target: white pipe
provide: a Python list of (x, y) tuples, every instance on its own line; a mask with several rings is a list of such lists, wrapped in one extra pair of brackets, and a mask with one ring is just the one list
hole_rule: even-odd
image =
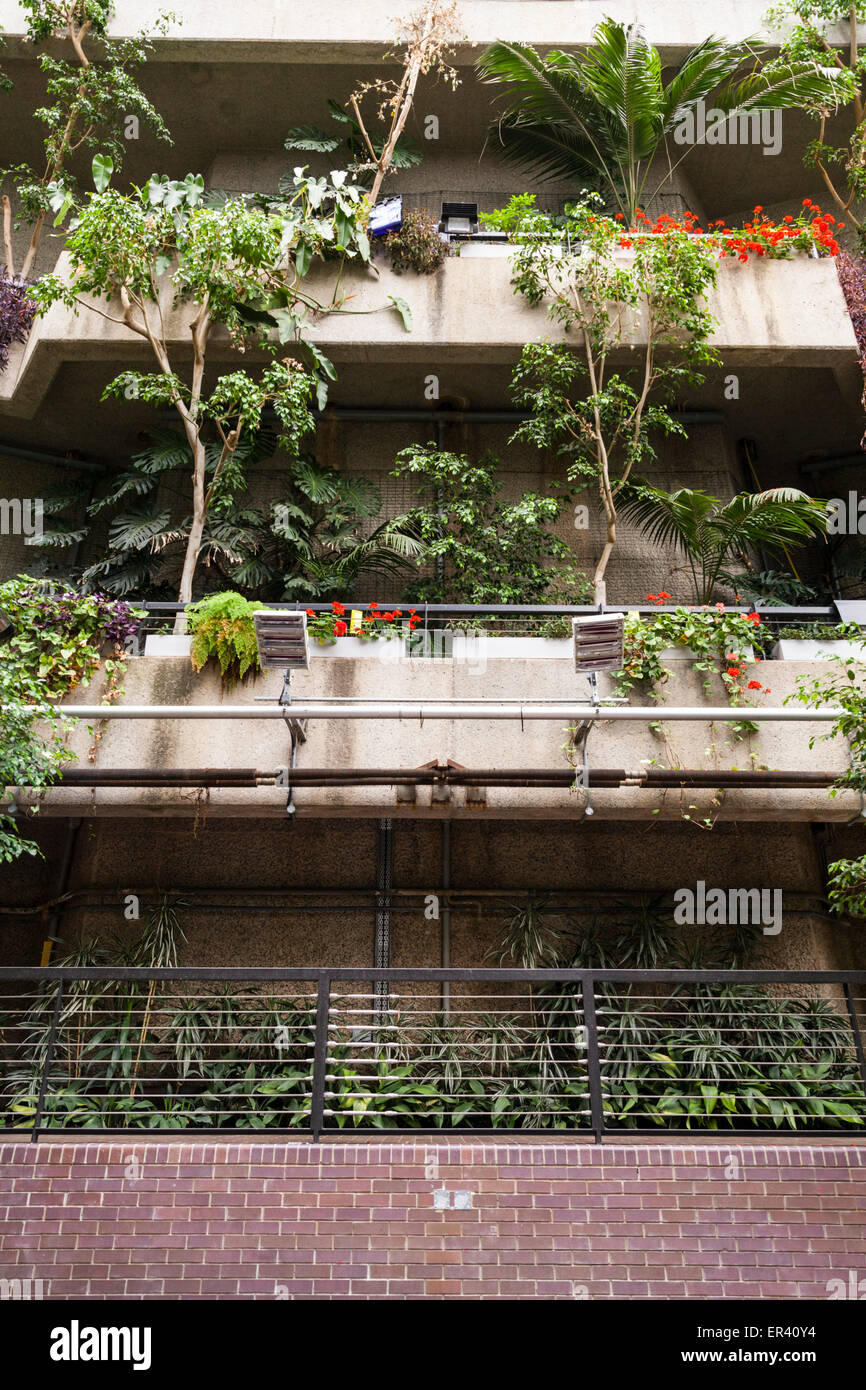
[(171, 719), (284, 720), (289, 713), (293, 719), (497, 720), (556, 721), (601, 720), (623, 720), (649, 722), (675, 720), (684, 721), (833, 722), (845, 713), (841, 708), (825, 707), (812, 710), (742, 706), (704, 707), (628, 706), (597, 707), (579, 703), (546, 703), (507, 701), (354, 702), (346, 705), (338, 702), (297, 700), (289, 706), (243, 705), (220, 705), (138, 706), (62, 705), (55, 707), (56, 714), (86, 720), (117, 719)]

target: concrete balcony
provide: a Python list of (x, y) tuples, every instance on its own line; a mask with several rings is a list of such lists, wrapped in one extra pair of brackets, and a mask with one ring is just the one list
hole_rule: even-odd
[[(395, 7), (392, 0), (321, 0), (310, 6), (295, 0), (251, 0), (235, 5), (215, 5), (205, 0), (185, 0), (181, 17), (156, 44), (157, 58), (170, 61), (271, 62), (331, 64), (370, 60), (380, 63), (383, 55), (393, 44)], [(479, 47), (499, 39), (519, 40), (541, 48), (586, 45), (605, 10), (594, 0), (460, 0), (460, 17), (467, 40), (457, 53), (458, 64), (473, 63)], [(643, 22), (665, 57), (672, 60), (703, 40), (711, 28), (733, 40), (760, 34), (772, 43), (774, 35), (763, 26), (766, 7), (762, 0), (726, 0), (709, 23), (702, 10), (685, 0), (661, 0), (650, 8), (636, 0), (628, 0), (616, 8), (618, 20)], [(123, 38), (150, 27), (163, 7), (158, 0), (117, 0), (112, 32)], [(6, 32), (11, 57), (23, 51), (24, 18), (18, 0), (0, 0), (0, 24)]]
[[(338, 363), (417, 363), (432, 371), (431, 363), (514, 363), (526, 341), (548, 338), (574, 342), (548, 320), (543, 308), (533, 308), (512, 290), (509, 258), (452, 257), (434, 276), (396, 275), (387, 267), (344, 275), (340, 291), (350, 296), (347, 312), (323, 316), (310, 335)], [(719, 324), (712, 338), (726, 372), (757, 364), (850, 369), (857, 364), (857, 345), (833, 260), (802, 257), (787, 261), (722, 262), (709, 306)], [(58, 368), (65, 362), (106, 363), (106, 379), (121, 370), (149, 363), (147, 346), (136, 335), (85, 306), (77, 316), (57, 305), (35, 326), (27, 344), (14, 350), (7, 370), (0, 378), (0, 413), (31, 419), (44, 401)], [(168, 341), (179, 350), (188, 348), (188, 311), (171, 311), (167, 300), (164, 308)], [(307, 282), (322, 303), (330, 299), (334, 272), (321, 271)], [(388, 297), (402, 296), (410, 305), (414, 327), (408, 334)], [(216, 344), (210, 353), (213, 362), (230, 356)], [(62, 256), (57, 269), (62, 275), (66, 259)], [(633, 340), (641, 341), (639, 323)]]
[[(282, 780), (273, 785), (214, 789), (68, 786), (50, 789), (41, 800), (40, 818), (59, 815), (173, 817), (206, 813), (212, 817), (286, 817), (290, 737), (283, 719), (113, 718), (106, 721), (93, 764), (87, 760), (93, 734), (82, 723), (71, 736), (81, 770), (251, 769), (270, 776), (282, 768)], [(411, 770), (438, 760), (482, 771), (567, 770), (568, 719), (461, 720), (448, 718), (420, 719), (419, 718), (311, 719), (297, 757), (298, 769)], [(577, 701), (586, 698), (586, 685), (560, 653), (538, 659), (496, 657), (496, 639), (490, 639), (461, 659), (406, 659), (398, 642), (369, 644), (361, 658), (326, 659), (313, 652), (310, 670), (292, 675), (292, 699), (435, 701)], [(819, 741), (832, 725), (808, 721), (760, 723), (758, 733), (738, 741), (727, 724), (700, 719), (666, 723), (661, 737), (645, 722), (600, 720), (591, 731), (588, 747), (591, 785), (593, 768), (761, 769), (842, 774), (849, 764), (845, 741)], [(385, 815), (405, 818), (584, 819), (585, 796), (568, 788), (497, 787), (491, 784), (475, 799), (456, 786), (441, 800), (422, 785), (409, 800), (392, 785), (297, 788), (293, 793), (298, 816), (353, 818)], [(735, 821), (852, 821), (860, 811), (860, 797), (849, 792), (830, 799), (825, 788), (670, 789), (626, 785), (591, 791), (594, 820), (681, 820), (683, 815)], [(132, 706), (252, 706), (264, 696), (276, 703), (282, 684), (281, 672), (270, 672), (231, 694), (221, 695), (218, 676), (208, 670), (196, 677), (186, 657), (142, 657), (129, 661), (123, 703)], [(817, 672), (814, 664), (766, 661), (752, 671), (772, 693), (755, 706), (781, 708), (800, 674)], [(671, 676), (663, 691), (667, 705), (709, 708), (699, 677), (688, 661), (670, 661)], [(74, 693), (71, 704), (98, 704), (99, 678), (85, 691)], [(720, 687), (711, 703), (728, 707)], [(634, 694), (631, 704), (647, 705), (646, 696)], [(601, 694), (609, 690), (606, 677), (600, 677)]]

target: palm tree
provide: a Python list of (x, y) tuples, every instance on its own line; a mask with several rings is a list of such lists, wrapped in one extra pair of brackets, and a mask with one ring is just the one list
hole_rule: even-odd
[[(530, 45), (498, 42), (488, 48), (477, 63), (484, 82), (505, 86), (508, 105), (489, 133), (500, 142), (505, 158), (538, 177), (574, 180), (577, 188), (597, 189), (634, 226), (637, 208), (659, 193), (691, 146), (673, 163), (666, 142), (683, 118), (701, 102), (712, 98), (712, 107), (725, 113), (725, 118), (811, 103), (835, 109), (840, 97), (840, 77), (810, 60), (775, 65), (772, 72), (761, 69), (753, 40), (733, 44), (712, 36), (692, 50), (669, 82), (664, 81), (660, 54), (636, 24), (623, 25), (607, 16), (593, 31), (594, 47), (584, 54), (553, 51), (542, 58)], [(650, 194), (644, 191), (654, 157), (665, 148), (669, 165)], [(755, 65), (747, 76), (735, 82), (734, 76), (749, 60)]]
[(670, 494), (641, 482), (629, 490), (629, 494), (619, 505), (620, 515), (638, 525), (654, 545), (674, 544), (687, 555), (697, 603), (709, 603), (720, 580), (725, 580), (724, 567), (732, 561), (748, 562), (748, 547), (761, 546), (772, 552), (826, 532), (827, 518), (825, 505), (797, 489), (786, 486), (752, 494), (742, 492), (726, 503), (700, 490), (682, 488)]

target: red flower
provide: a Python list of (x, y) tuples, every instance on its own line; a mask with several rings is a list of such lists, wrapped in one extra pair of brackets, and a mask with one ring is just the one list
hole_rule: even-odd
[(316, 615), (315, 610), (311, 608), (306, 609), (306, 613), (308, 616), (315, 617)]
[(756, 611), (747, 615), (747, 620), (751, 622), (757, 626), (761, 624), (761, 617)]
[(339, 637), (347, 634), (347, 624), (342, 620), (337, 620), (334, 625), (334, 634)]
[(368, 608), (372, 611), (378, 610), (379, 606), (377, 602), (369, 602)]
[(335, 613), (340, 616), (344, 615), (346, 611), (345, 606), (338, 601), (332, 601), (332, 608)]
[(760, 682), (756, 680), (750, 680), (747, 685), (747, 689), (754, 690), (761, 690), (762, 686)]
[(726, 673), (732, 680), (736, 680), (741, 674), (741, 667), (729, 667)]

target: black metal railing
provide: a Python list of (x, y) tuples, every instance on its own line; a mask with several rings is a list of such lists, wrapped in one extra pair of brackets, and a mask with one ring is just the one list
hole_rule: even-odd
[[(405, 617), (412, 607), (420, 620), (411, 639), (420, 652), (432, 649), (426, 639), (428, 633), (464, 631), (493, 637), (550, 636), (569, 636), (571, 617), (599, 613), (598, 605), (486, 605), (389, 602), (382, 601), (376, 605), (381, 612), (400, 610)], [(810, 628), (815, 624), (835, 626), (841, 622), (840, 614), (835, 605), (759, 607), (764, 632), (769, 641), (781, 629), (796, 627)], [(152, 633), (170, 632), (178, 613), (185, 608), (183, 604), (159, 601), (141, 602), (131, 601), (146, 613), (139, 630), (140, 640)], [(678, 605), (606, 604), (605, 612), (634, 612), (646, 617), (674, 611)], [(263, 602), (263, 606), (291, 611), (312, 610), (317, 613), (331, 611), (331, 604), (319, 602)], [(369, 613), (370, 603), (345, 600), (346, 608)], [(728, 613), (748, 613), (756, 611), (753, 605), (726, 607)], [(435, 651), (447, 656), (447, 647), (440, 642)]]
[(225, 1133), (251, 1129), (275, 1134), (326, 1136), (342, 1132), (568, 1133), (602, 1140), (613, 1136), (739, 1134), (862, 1134), (866, 1128), (866, 972), (671, 970), (146, 969), (0, 968), (0, 1130), (31, 1136), (97, 1132)]

